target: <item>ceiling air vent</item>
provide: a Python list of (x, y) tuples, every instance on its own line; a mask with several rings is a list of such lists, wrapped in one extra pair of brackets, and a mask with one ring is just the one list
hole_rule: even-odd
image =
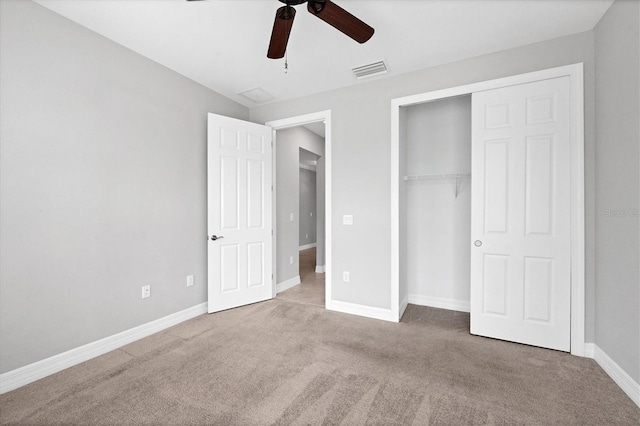
[(356, 78), (360, 79), (369, 77), (381, 74), (386, 73), (388, 70), (384, 62), (385, 61), (381, 61), (373, 63), (356, 67), (352, 69), (353, 72)]

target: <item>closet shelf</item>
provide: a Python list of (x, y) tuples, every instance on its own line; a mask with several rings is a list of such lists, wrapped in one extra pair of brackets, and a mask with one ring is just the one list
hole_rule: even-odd
[(404, 176), (404, 181), (415, 180), (425, 180), (448, 179), (455, 179), (455, 198), (457, 198), (460, 190), (459, 182), (460, 178), (464, 178), (471, 177), (471, 173), (441, 173), (437, 174), (413, 175)]
[(466, 177), (471, 177), (471, 173), (439, 173), (441, 174), (436, 174), (414, 175), (410, 175), (404, 176), (404, 181), (413, 180), (419, 180), (442, 179), (456, 179)]

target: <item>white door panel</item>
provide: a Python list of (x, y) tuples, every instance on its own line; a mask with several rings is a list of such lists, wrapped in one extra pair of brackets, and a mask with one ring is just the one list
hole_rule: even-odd
[[(209, 113), (208, 121), (208, 311), (215, 312), (272, 298), (271, 189), (272, 170), (271, 147), (272, 128)], [(210, 239), (215, 235), (218, 239)]]
[(564, 77), (475, 93), (472, 97), (472, 129), (473, 133), (472, 164), (471, 332), (475, 334), (566, 351), (570, 349), (570, 106), (569, 78)]

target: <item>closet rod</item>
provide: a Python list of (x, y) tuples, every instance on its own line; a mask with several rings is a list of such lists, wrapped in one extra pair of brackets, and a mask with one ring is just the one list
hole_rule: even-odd
[(439, 179), (455, 179), (465, 177), (471, 177), (471, 173), (441, 173), (439, 174), (413, 175), (404, 176), (404, 181), (413, 180), (418, 180)]

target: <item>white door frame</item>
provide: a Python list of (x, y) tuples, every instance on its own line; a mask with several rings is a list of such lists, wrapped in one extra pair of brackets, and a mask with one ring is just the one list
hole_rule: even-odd
[(570, 65), (508, 77), (393, 99), (391, 103), (391, 285), (391, 303), (392, 317), (399, 322), (408, 301), (400, 301), (400, 267), (399, 256), (400, 234), (399, 229), (400, 221), (399, 188), (401, 182), (399, 162), (400, 130), (400, 108), (456, 96), (472, 94), (476, 92), (566, 76), (570, 78), (571, 96), (571, 243), (571, 354), (585, 357), (585, 217), (584, 194), (584, 112), (583, 89), (583, 63)]
[(273, 249), (273, 270), (274, 276), (272, 293), (274, 298), (276, 295), (277, 271), (276, 266), (277, 255), (276, 238), (277, 233), (276, 224), (276, 193), (277, 189), (276, 174), (276, 131), (279, 130), (303, 125), (315, 122), (325, 121), (325, 144), (324, 148), (325, 168), (325, 279), (325, 308), (330, 310), (332, 301), (331, 294), (331, 258), (332, 236), (331, 219), (332, 219), (331, 194), (331, 109), (319, 112), (267, 122), (266, 125), (272, 127), (273, 131), (273, 139), (274, 148), (272, 151), (272, 157), (273, 165), (272, 169), (274, 190), (272, 194), (272, 205), (273, 213), (272, 217), (274, 238), (272, 239)]

